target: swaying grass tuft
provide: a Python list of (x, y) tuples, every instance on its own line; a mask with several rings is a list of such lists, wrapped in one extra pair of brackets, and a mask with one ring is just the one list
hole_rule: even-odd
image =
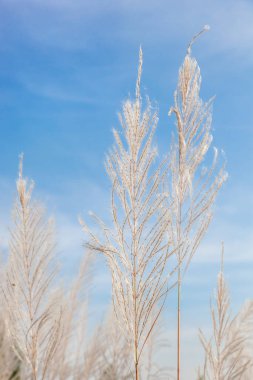
[(200, 340), (205, 352), (205, 361), (203, 371), (203, 376), (205, 380), (247, 380), (246, 374), (252, 369), (253, 363), (252, 355), (249, 351), (250, 342), (253, 336), (253, 301), (246, 302), (240, 311), (233, 317), (231, 314), (229, 293), (224, 276), (222, 264), (217, 280), (217, 288), (215, 298), (215, 306), (211, 306), (211, 311), (213, 334), (208, 340), (200, 329)]

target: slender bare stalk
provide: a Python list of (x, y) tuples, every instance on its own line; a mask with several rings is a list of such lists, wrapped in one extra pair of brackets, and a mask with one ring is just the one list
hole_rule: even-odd
[(212, 215), (212, 207), (218, 192), (226, 178), (223, 166), (215, 176), (215, 170), (217, 158), (217, 152), (215, 148), (214, 161), (209, 169), (201, 167), (212, 141), (211, 130), (211, 111), (212, 99), (205, 104), (199, 96), (201, 80), (200, 71), (196, 60), (191, 55), (191, 46), (198, 36), (208, 29), (207, 25), (201, 32), (194, 37), (189, 45), (184, 61), (179, 71), (178, 85), (174, 95), (174, 105), (170, 110), (169, 115), (174, 113), (176, 117), (177, 142), (173, 141), (170, 152), (169, 201), (168, 205), (170, 222), (170, 235), (172, 239), (172, 245), (176, 250), (178, 266), (177, 296), (177, 380), (180, 380), (180, 370), (181, 364), (180, 355), (181, 349), (180, 345), (181, 335), (180, 321), (181, 317), (181, 289), (183, 276), (188, 267), (193, 256), (209, 225)]
[(217, 289), (215, 297), (215, 306), (211, 306), (211, 311), (213, 334), (208, 340), (200, 329), (200, 340), (204, 349), (205, 355), (205, 361), (202, 372), (204, 380), (240, 380), (247, 379), (247, 374), (252, 373), (253, 360), (251, 354), (249, 354), (248, 346), (251, 341), (252, 344), (253, 312), (253, 301), (246, 302), (240, 311), (233, 317), (231, 316), (229, 292), (225, 280), (223, 270), (223, 258), (221, 268), (218, 275), (217, 282)]
[(57, 300), (50, 298), (49, 288), (56, 271), (53, 259), (54, 242), (53, 237), (52, 223), (44, 220), (43, 210), (40, 205), (31, 199), (34, 184), (28, 184), (22, 173), (23, 166), (21, 156), (19, 175), (17, 182), (17, 198), (13, 212), (13, 225), (10, 238), (10, 254), (6, 272), (6, 280), (3, 289), (7, 316), (6, 321), (9, 334), (14, 348), (17, 354), (26, 365), (28, 369), (27, 379), (42, 380), (46, 378), (48, 369), (60, 336), (60, 310), (57, 306)]
[(181, 266), (179, 262), (178, 274), (177, 291), (178, 298), (177, 296), (177, 379), (180, 380), (181, 357)]
[[(172, 253), (168, 244), (166, 234), (169, 222), (168, 210), (162, 207), (165, 201), (166, 193), (160, 190), (161, 181), (166, 174), (164, 161), (157, 169), (153, 169), (156, 152), (152, 143), (157, 121), (157, 115), (151, 113), (151, 107), (149, 101), (146, 109), (142, 113), (142, 103), (140, 93), (140, 83), (142, 67), (142, 53), (140, 49), (140, 55), (138, 75), (136, 87), (136, 97), (134, 101), (127, 100), (123, 106), (123, 113), (120, 117), (123, 135), (123, 140), (118, 132), (114, 130), (115, 146), (107, 158), (106, 165), (107, 171), (112, 183), (111, 202), (111, 208), (113, 219), (113, 227), (107, 227), (98, 217), (94, 216), (99, 225), (104, 236), (102, 240), (97, 236), (82, 222), (83, 228), (90, 237), (88, 247), (97, 252), (103, 253), (107, 258), (112, 277), (112, 285), (114, 309), (118, 320), (133, 350), (134, 372), (133, 376), (136, 380), (140, 380), (140, 362), (143, 350), (149, 336), (160, 314), (167, 291), (167, 279), (164, 275), (166, 263)], [(161, 304), (154, 316), (152, 312), (157, 303)]]

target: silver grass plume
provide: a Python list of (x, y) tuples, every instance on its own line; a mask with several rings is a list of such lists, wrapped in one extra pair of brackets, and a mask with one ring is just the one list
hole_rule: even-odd
[[(212, 216), (212, 207), (218, 192), (227, 177), (223, 164), (221, 168), (217, 170), (218, 149), (214, 148), (214, 152), (213, 161), (210, 167), (202, 166), (206, 155), (212, 143), (211, 126), (212, 118), (212, 98), (205, 104), (200, 97), (201, 75), (196, 59), (191, 56), (191, 50), (189, 46), (188, 52), (180, 69), (177, 88), (174, 95), (174, 105), (170, 110), (169, 115), (176, 114), (177, 142), (173, 141), (170, 153), (170, 205), (169, 209), (172, 222), (170, 225), (173, 245), (178, 246), (177, 253), (179, 262), (184, 262), (186, 270), (203, 236), (206, 231)], [(208, 30), (206, 26), (195, 38), (205, 30)]]
[[(107, 259), (112, 277), (112, 286), (114, 309), (122, 329), (132, 348), (135, 369), (133, 377), (138, 380), (140, 376), (139, 371), (139, 366), (143, 349), (161, 311), (168, 290), (167, 285), (167, 279), (164, 275), (167, 261), (172, 253), (168, 244), (166, 235), (169, 222), (168, 211), (162, 207), (167, 196), (165, 192), (161, 192), (160, 185), (166, 174), (166, 161), (162, 162), (157, 169), (153, 168), (157, 150), (153, 147), (153, 138), (157, 123), (157, 113), (152, 114), (149, 100), (146, 109), (142, 112), (142, 101), (140, 93), (140, 83), (142, 68), (142, 52), (140, 48), (138, 76), (136, 86), (136, 97), (134, 101), (128, 100), (123, 103), (123, 113), (119, 116), (122, 129), (122, 136), (117, 130), (113, 131), (115, 144), (106, 161), (106, 169), (112, 183), (111, 200), (111, 209), (113, 220), (113, 226), (108, 227), (96, 216), (94, 216), (103, 234), (103, 239), (96, 235), (82, 222), (84, 231), (90, 235), (88, 247), (94, 251), (103, 253)], [(155, 316), (153, 312), (159, 302), (160, 305)]]
[(60, 337), (60, 322), (61, 314), (56, 299), (50, 297), (50, 286), (55, 276), (56, 270), (54, 262), (54, 248), (53, 227), (51, 221), (45, 221), (44, 212), (40, 204), (32, 200), (33, 183), (29, 183), (23, 177), (23, 156), (20, 160), (19, 177), (17, 181), (17, 197), (13, 211), (13, 225), (10, 232), (9, 257), (6, 270), (5, 283), (3, 287), (6, 312), (6, 319), (7, 327), (15, 352), (27, 368), (26, 379), (42, 380), (47, 378), (47, 373)]

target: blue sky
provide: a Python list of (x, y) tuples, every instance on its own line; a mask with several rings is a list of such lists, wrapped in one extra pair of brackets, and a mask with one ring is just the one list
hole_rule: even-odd
[[(212, 27), (193, 47), (193, 53), (198, 60), (203, 77), (202, 96), (206, 100), (215, 94), (213, 125), (214, 145), (226, 152), (229, 178), (218, 199), (214, 219), (208, 234), (194, 259), (185, 280), (183, 325), (185, 333), (185, 373), (194, 372), (194, 368), (201, 359), (196, 336), (198, 326), (208, 328), (209, 295), (215, 285), (215, 278), (219, 265), (220, 241), (225, 241), (225, 268), (230, 284), (235, 311), (245, 298), (252, 297), (253, 241), (253, 178), (252, 174), (253, 154), (253, 109), (252, 105), (253, 85), (253, 3), (249, 1), (193, 0), (189, 1), (119, 0), (102, 1), (72, 0), (2, 0), (0, 7), (0, 212), (1, 237), (3, 249), (7, 246), (7, 228), (12, 201), (15, 195), (15, 183), (19, 153), (25, 153), (25, 174), (36, 181), (36, 194), (45, 204), (49, 212), (56, 216), (58, 248), (63, 260), (63, 272), (71, 277), (81, 253), (82, 234), (77, 221), (78, 214), (87, 219), (88, 210), (92, 210), (109, 220), (109, 195), (110, 185), (103, 166), (104, 157), (113, 142), (111, 129), (118, 126), (117, 115), (123, 102), (134, 90), (140, 43), (144, 54), (144, 65), (142, 83), (143, 94), (148, 94), (155, 105), (159, 104), (159, 123), (156, 140), (162, 154), (168, 149), (173, 120), (167, 118), (177, 80), (178, 68), (183, 59), (189, 39), (207, 23)], [(110, 290), (109, 277), (103, 264), (99, 261), (98, 275), (95, 279), (95, 303), (94, 310), (101, 313)], [(174, 297), (172, 294), (170, 312), (171, 361), (174, 357)], [(193, 345), (196, 353), (189, 358)]]

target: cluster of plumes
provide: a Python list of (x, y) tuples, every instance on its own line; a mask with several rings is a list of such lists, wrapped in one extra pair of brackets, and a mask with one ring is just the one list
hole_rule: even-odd
[(205, 354), (204, 367), (202, 371), (204, 380), (247, 380), (253, 377), (253, 362), (252, 353), (249, 348), (252, 347), (253, 315), (253, 302), (248, 300), (234, 317), (231, 313), (229, 291), (224, 276), (223, 265), (217, 279), (217, 288), (215, 296), (215, 306), (211, 305), (212, 328), (213, 333), (211, 338), (206, 338), (200, 329), (200, 338)]
[(178, 141), (172, 144), (169, 159), (162, 161), (156, 170), (152, 169), (156, 153), (152, 143), (157, 121), (157, 114), (152, 115), (149, 101), (146, 110), (142, 113), (140, 91), (140, 82), (142, 63), (142, 54), (140, 50), (140, 60), (136, 90), (136, 99), (132, 102), (128, 99), (123, 106), (123, 113), (120, 117), (124, 140), (117, 131), (114, 131), (115, 145), (106, 162), (106, 168), (112, 183), (112, 202), (113, 228), (104, 225), (100, 219), (96, 217), (104, 236), (103, 240), (96, 236), (83, 224), (85, 230), (90, 236), (88, 247), (96, 251), (104, 253), (107, 257), (112, 276), (112, 286), (115, 311), (121, 324), (127, 326), (126, 332), (135, 351), (135, 363), (138, 364), (142, 350), (160, 312), (152, 319), (152, 311), (167, 293), (168, 279), (176, 268), (167, 269), (168, 260), (174, 252), (177, 256), (178, 282), (180, 286), (182, 265), (186, 269), (209, 225), (212, 214), (212, 207), (218, 192), (227, 177), (223, 167), (216, 171), (217, 157), (217, 149), (210, 168), (201, 168), (212, 141), (211, 130), (211, 100), (204, 104), (199, 95), (201, 79), (199, 68), (189, 49), (179, 73), (178, 85), (175, 95), (175, 104), (170, 113), (175, 113)]
[(142, 67), (142, 53), (140, 49), (140, 57), (138, 75), (136, 87), (136, 97), (134, 101), (127, 100), (123, 106), (123, 113), (120, 118), (124, 141), (118, 132), (114, 130), (115, 145), (107, 158), (106, 165), (107, 172), (112, 182), (111, 201), (111, 208), (113, 220), (113, 226), (108, 228), (98, 217), (94, 216), (103, 231), (103, 239), (97, 236), (81, 221), (84, 229), (90, 236), (88, 248), (105, 255), (111, 272), (114, 310), (123, 331), (133, 351), (136, 370), (136, 377), (140, 375), (138, 369), (140, 360), (144, 347), (163, 306), (157, 307), (159, 301), (164, 302), (168, 290), (167, 283), (169, 275), (165, 270), (168, 259), (173, 253), (168, 242), (167, 234), (169, 223), (168, 210), (163, 207), (167, 196), (165, 192), (161, 192), (161, 181), (166, 175), (166, 161), (162, 162), (158, 167), (154, 169), (154, 161), (157, 153), (153, 145), (153, 138), (157, 123), (157, 113), (152, 114), (150, 102), (143, 112), (140, 91), (140, 82)]
[[(86, 246), (89, 251), (80, 267), (80, 272), (67, 292), (55, 286), (57, 267), (55, 257), (53, 223), (46, 219), (41, 205), (32, 199), (33, 184), (23, 178), (22, 157), (17, 185), (17, 197), (13, 213), (13, 224), (10, 235), (9, 256), (2, 285), (4, 306), (4, 323), (0, 325), (0, 356), (5, 364), (4, 370), (0, 367), (0, 379), (33, 380), (138, 380), (169, 379), (169, 370), (160, 368), (154, 360), (161, 345), (159, 338), (159, 320), (169, 290), (176, 284), (178, 291), (178, 364), (180, 364), (180, 290), (182, 269), (186, 270), (209, 225), (216, 195), (227, 177), (223, 166), (217, 168), (217, 149), (209, 168), (202, 167), (212, 142), (211, 129), (211, 114), (212, 100), (204, 104), (200, 97), (201, 73), (195, 59), (191, 57), (191, 43), (180, 70), (174, 105), (169, 112), (176, 115), (177, 140), (172, 142), (169, 156), (157, 163), (157, 150), (154, 146), (153, 141), (158, 119), (148, 99), (144, 110), (140, 89), (142, 67), (142, 49), (140, 51), (135, 100), (125, 100), (120, 118), (121, 132), (113, 131), (115, 143), (106, 160), (106, 169), (112, 184), (111, 195), (112, 224), (107, 225), (97, 216), (93, 215), (99, 227), (99, 233), (95, 234), (81, 219), (82, 228), (89, 237)], [(203, 374), (204, 380), (250, 379), (252, 363), (246, 350), (247, 334), (253, 314), (252, 302), (232, 319), (229, 313), (229, 299), (222, 271), (218, 276), (217, 308), (212, 310), (214, 337), (208, 341), (201, 332), (201, 340), (206, 354)], [(88, 338), (88, 301), (90, 264), (92, 252), (102, 253), (106, 258), (111, 273), (113, 310), (105, 322), (98, 327), (92, 336)], [(177, 271), (177, 279), (173, 276)]]
[[(217, 149), (213, 161), (209, 169), (201, 168), (212, 141), (211, 131), (211, 101), (204, 104), (199, 95), (201, 79), (198, 65), (189, 50), (180, 69), (178, 87), (175, 93), (175, 104), (169, 113), (176, 113), (178, 142), (172, 143), (169, 157), (165, 159), (154, 170), (154, 163), (157, 153), (153, 145), (153, 138), (157, 122), (157, 113), (152, 115), (149, 100), (146, 108), (143, 112), (140, 91), (140, 82), (142, 66), (142, 53), (140, 49), (140, 61), (136, 89), (136, 97), (134, 101), (127, 100), (123, 105), (123, 113), (120, 117), (123, 137), (114, 129), (115, 144), (106, 161), (106, 168), (112, 184), (112, 206), (113, 226), (106, 226), (98, 217), (94, 216), (102, 232), (103, 237), (96, 235), (82, 222), (85, 231), (90, 237), (88, 248), (104, 254), (107, 258), (111, 272), (114, 308), (115, 312), (129, 339), (134, 351), (135, 365), (138, 366), (143, 349), (159, 315), (169, 287), (173, 286), (168, 281), (177, 268), (179, 275), (177, 282), (181, 282), (181, 269), (183, 265), (186, 269), (208, 227), (212, 214), (212, 208), (217, 194), (226, 178), (224, 167), (217, 170)], [(177, 258), (177, 265), (168, 266), (168, 260), (175, 253)], [(158, 306), (156, 315), (151, 312)]]

